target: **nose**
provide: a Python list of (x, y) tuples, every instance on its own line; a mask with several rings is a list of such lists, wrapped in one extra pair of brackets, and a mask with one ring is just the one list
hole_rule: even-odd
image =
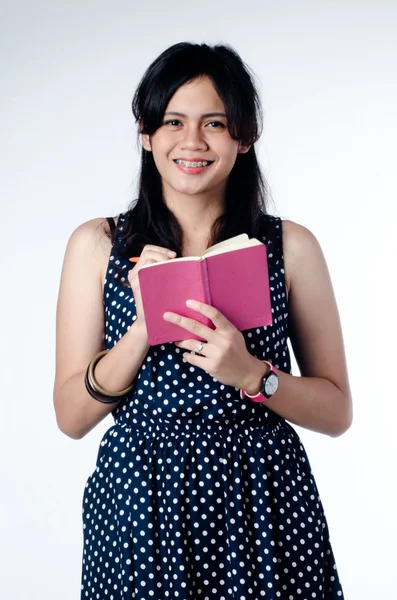
[(182, 149), (196, 150), (206, 150), (208, 147), (207, 143), (204, 138), (204, 133), (200, 126), (191, 125), (185, 128), (184, 135), (181, 146)]

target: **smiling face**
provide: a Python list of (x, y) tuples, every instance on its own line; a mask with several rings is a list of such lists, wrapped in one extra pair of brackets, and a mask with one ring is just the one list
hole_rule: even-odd
[(166, 109), (162, 124), (152, 136), (145, 134), (141, 137), (144, 149), (152, 152), (155, 163), (162, 179), (163, 194), (166, 201), (177, 196), (215, 196), (223, 202), (228, 177), (235, 163), (237, 154), (247, 152), (249, 148), (232, 139), (227, 128), (227, 120), (224, 106), (212, 83), (207, 76), (189, 82), (178, 89), (171, 99)]

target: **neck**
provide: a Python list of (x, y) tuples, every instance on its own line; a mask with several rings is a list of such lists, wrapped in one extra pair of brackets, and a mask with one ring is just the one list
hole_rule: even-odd
[(213, 224), (218, 217), (224, 213), (224, 194), (220, 194), (218, 189), (207, 192), (204, 194), (190, 195), (178, 193), (174, 190), (169, 190), (163, 189), (165, 203), (175, 216), (181, 228), (183, 237), (183, 247), (200, 247), (204, 244), (204, 250), (208, 242)]

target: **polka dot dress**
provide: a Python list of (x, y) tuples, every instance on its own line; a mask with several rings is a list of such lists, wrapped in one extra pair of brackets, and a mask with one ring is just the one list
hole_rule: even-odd
[[(134, 391), (113, 413), (115, 423), (101, 440), (95, 471), (87, 480), (83, 501), (84, 542), (81, 598), (85, 600), (176, 600), (275, 600), (311, 600), (343, 598), (329, 538), (326, 520), (307, 456), (296, 432), (286, 421), (262, 405), (240, 398), (238, 390), (222, 384), (201, 369), (189, 365), (182, 357), (183, 351), (171, 343), (151, 347), (139, 373)], [(281, 220), (269, 216), (276, 229), (276, 240), (268, 243), (273, 319), (273, 325), (243, 332), (248, 350), (260, 359), (268, 359), (279, 369), (290, 373), (290, 361), (287, 343), (288, 308), (286, 298), (281, 239)], [(132, 265), (112, 247), (104, 289), (104, 303), (106, 322), (106, 348), (112, 348), (136, 318), (131, 288), (119, 284)], [(122, 227), (125, 217), (122, 213), (117, 226)]]

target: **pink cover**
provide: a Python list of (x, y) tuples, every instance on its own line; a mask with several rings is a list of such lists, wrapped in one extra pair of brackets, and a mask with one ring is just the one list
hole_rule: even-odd
[(207, 264), (208, 281), (210, 292), (210, 304), (216, 308), (241, 331), (253, 328), (271, 324), (272, 320), (266, 246), (262, 244), (209, 257), (203, 262)]
[(201, 260), (189, 260), (178, 262), (170, 261), (164, 264), (140, 270), (138, 274), (149, 341), (151, 345), (186, 339), (202, 339), (182, 328), (163, 320), (163, 312), (170, 311), (195, 319), (214, 329), (212, 322), (187, 307), (185, 303), (189, 297), (213, 305), (229, 319), (240, 331), (271, 324), (272, 320), (266, 248), (264, 244), (230, 251)]
[(149, 345), (153, 345), (186, 339), (202, 339), (186, 330), (162, 319), (164, 312), (169, 311), (193, 318), (213, 328), (212, 324), (207, 318), (200, 315), (186, 306), (186, 300), (190, 298), (206, 302), (201, 273), (201, 262), (196, 260), (176, 262), (171, 261), (154, 267), (142, 269), (138, 274), (148, 336)]

